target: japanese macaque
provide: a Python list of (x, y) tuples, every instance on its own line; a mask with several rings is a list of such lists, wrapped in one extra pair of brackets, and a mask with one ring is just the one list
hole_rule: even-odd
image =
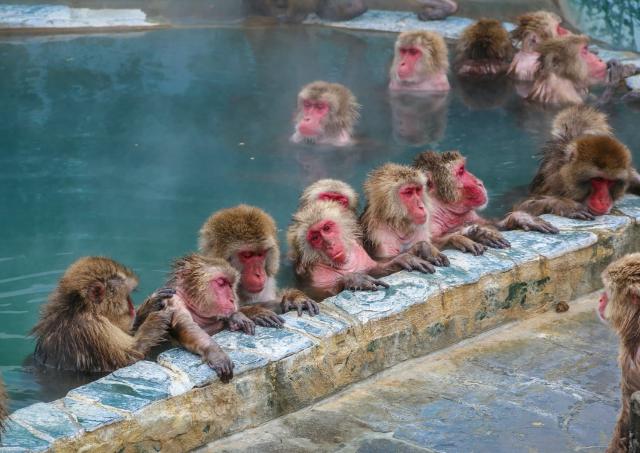
[(511, 77), (520, 81), (533, 81), (534, 77), (539, 65), (539, 60), (540, 54), (538, 50), (539, 45), (547, 40), (570, 34), (570, 32), (561, 26), (562, 19), (557, 15), (553, 13), (545, 11), (538, 11), (524, 14), (517, 18), (517, 27), (512, 32), (511, 36), (519, 43), (521, 47), (514, 57), (509, 68), (508, 72)]
[(84, 372), (108, 372), (131, 364), (144, 358), (148, 351), (164, 339), (173, 317), (173, 310), (167, 306), (166, 300), (173, 296), (172, 290), (153, 294), (147, 301), (158, 308), (139, 324), (132, 335), (135, 313), (130, 293), (138, 286), (138, 279), (131, 270), (110, 259), (101, 257), (86, 257), (78, 260), (68, 268), (41, 311), (41, 318), (30, 333), (36, 337), (35, 360), (43, 365), (61, 370)]
[(294, 310), (301, 314), (304, 309), (312, 316), (320, 312), (318, 305), (301, 291), (296, 289), (286, 289), (278, 296), (276, 277), (280, 264), (280, 254), (275, 220), (260, 208), (245, 205), (240, 205), (235, 207), (218, 211), (207, 220), (200, 230), (199, 248), (202, 254), (223, 259), (230, 263), (240, 274), (239, 295), (241, 311), (257, 324), (267, 327), (280, 327), (285, 320), (276, 314)]
[(628, 148), (613, 137), (605, 115), (587, 106), (576, 106), (560, 112), (555, 118), (552, 129), (553, 139), (549, 141), (543, 151), (541, 163), (537, 173), (529, 187), (530, 197), (517, 207), (534, 215), (549, 213), (576, 219), (591, 220), (596, 216), (609, 213), (615, 201), (622, 197), (630, 182), (634, 178), (635, 172), (631, 166), (631, 154)]
[(539, 56), (539, 66), (535, 74), (534, 83), (527, 97), (528, 100), (554, 105), (571, 104), (582, 104), (588, 92), (589, 85), (605, 79), (607, 75), (607, 64), (588, 50), (588, 38), (584, 36), (572, 35), (546, 41), (538, 46)]
[(487, 192), (481, 180), (476, 177), (466, 169), (466, 159), (457, 151), (448, 151), (441, 153), (429, 151), (419, 154), (414, 161), (414, 167), (423, 172), (429, 181), (427, 185), (431, 203), (430, 233), (434, 244), (440, 248), (450, 247), (476, 255), (483, 254), (488, 247), (497, 248), (506, 248), (511, 245), (498, 230), (524, 229), (557, 234), (557, 229), (547, 222), (524, 212), (512, 212), (504, 219), (498, 222), (493, 222), (483, 218), (476, 212), (486, 207), (488, 200)]
[(338, 203), (345, 209), (350, 211), (355, 214), (358, 207), (358, 195), (354, 189), (348, 184), (342, 181), (333, 179), (321, 179), (310, 185), (305, 189), (300, 197), (299, 202), (298, 211), (317, 201), (332, 201)]
[(457, 53), (456, 66), (458, 75), (467, 77), (490, 76), (495, 76), (506, 72), (513, 57), (514, 49), (509, 34), (499, 21), (492, 19), (481, 19), (465, 29), (457, 44)]
[(362, 247), (360, 230), (356, 216), (346, 210), (339, 204), (332, 201), (318, 201), (305, 207), (294, 214), (287, 236), (291, 258), (294, 263), (296, 274), (309, 289), (310, 293), (318, 299), (333, 295), (343, 290), (376, 290), (380, 287), (388, 288), (389, 284), (377, 279), (403, 269), (430, 272), (432, 268), (431, 264), (413, 255), (406, 253), (384, 262), (375, 262)]
[(611, 441), (606, 451), (608, 453), (617, 453), (629, 451), (630, 415), (630, 400), (633, 393), (640, 390), (640, 340), (638, 336), (638, 325), (640, 325), (640, 253), (633, 253), (625, 256), (610, 264), (601, 275), (605, 287), (598, 306), (598, 315), (615, 330), (619, 337), (619, 353), (618, 360), (621, 371), (621, 407)]
[(249, 13), (272, 17), (285, 22), (302, 22), (309, 14), (314, 12), (322, 18), (330, 20), (348, 20), (356, 17), (367, 11), (364, 0), (244, 0)]
[(392, 118), (392, 124), (394, 137), (399, 143), (415, 146), (424, 145), (442, 139), (446, 130), (448, 97), (447, 92), (412, 92), (392, 91), (389, 96)]
[(458, 4), (453, 0), (418, 0), (418, 5), (419, 9), (418, 14), (418, 18), (423, 21), (436, 20), (443, 20), (447, 17), (457, 12), (458, 8)]
[(448, 91), (450, 87), (447, 76), (447, 72), (449, 67), (447, 47), (443, 38), (439, 34), (429, 31), (409, 31), (401, 33), (396, 40), (394, 57), (390, 71), (390, 82), (389, 86), (390, 90), (411, 91)]
[(321, 144), (335, 146), (347, 146), (353, 144), (352, 134), (355, 124), (359, 117), (359, 105), (351, 91), (343, 85), (339, 84), (316, 81), (304, 86), (298, 95), (297, 108), (294, 117), (295, 131), (291, 138), (292, 142), (296, 143)]
[(1, 436), (8, 413), (7, 405), (8, 399), (4, 386), (2, 379), (0, 377), (0, 440)]
[[(367, 204), (360, 219), (364, 234), (366, 247), (372, 256), (379, 259), (392, 258), (402, 253), (408, 252), (438, 266), (447, 266), (449, 262), (447, 257), (431, 244), (429, 214), (429, 201), (426, 190), (427, 179), (423, 173), (411, 167), (388, 163), (370, 173), (364, 185)], [(433, 273), (435, 270), (432, 265), (429, 269)]]

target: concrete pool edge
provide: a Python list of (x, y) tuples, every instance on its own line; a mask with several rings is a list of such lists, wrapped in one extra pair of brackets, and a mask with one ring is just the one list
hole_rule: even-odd
[(546, 217), (561, 229), (561, 235), (551, 236), (518, 231), (506, 233), (514, 247), (506, 250), (489, 250), (482, 258), (447, 250), (453, 266), (439, 269), (432, 275), (401, 272), (385, 278), (392, 286), (391, 290), (376, 292), (345, 292), (323, 302), (321, 317), (311, 318), (288, 313), (285, 329), (258, 329), (255, 337), (232, 332), (223, 332), (214, 337), (236, 362), (236, 376), (230, 384), (221, 384), (215, 374), (195, 356), (178, 348), (161, 353), (157, 362), (143, 361), (69, 392), (65, 398), (48, 403), (38, 403), (14, 412), (8, 424), (0, 451), (115, 451), (132, 448), (184, 451), (305, 407), (345, 387), (410, 358), (421, 356), (510, 321), (534, 315), (552, 308), (558, 301), (569, 301), (601, 287), (599, 274), (610, 261), (626, 253), (640, 250), (640, 197), (627, 196), (617, 206), (618, 215), (604, 216), (592, 222), (573, 221), (552, 216)]

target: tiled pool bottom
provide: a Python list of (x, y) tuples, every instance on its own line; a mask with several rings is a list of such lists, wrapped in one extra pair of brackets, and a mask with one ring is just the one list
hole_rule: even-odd
[(618, 206), (616, 215), (604, 216), (589, 222), (573, 221), (552, 216), (545, 217), (562, 230), (555, 236), (521, 232), (506, 233), (513, 245), (511, 249), (488, 251), (483, 257), (473, 257), (454, 251), (446, 251), (452, 265), (429, 275), (401, 272), (385, 278), (392, 285), (389, 290), (377, 292), (345, 292), (323, 302), (322, 315), (316, 318), (287, 314), (287, 323), (282, 330), (258, 328), (255, 337), (233, 332), (224, 332), (214, 336), (236, 362), (236, 375), (230, 384), (221, 384), (214, 373), (195, 356), (178, 348), (161, 354), (157, 362), (143, 361), (72, 391), (64, 398), (50, 403), (39, 403), (13, 413), (3, 440), (3, 448), (16, 447), (37, 451), (54, 448), (58, 451), (116, 451), (123, 448), (186, 450), (231, 433), (254, 426), (312, 403), (348, 385), (409, 358), (423, 355), (506, 322), (552, 308), (558, 301), (568, 301), (600, 287), (599, 273), (613, 258), (640, 249), (640, 197), (628, 196)]

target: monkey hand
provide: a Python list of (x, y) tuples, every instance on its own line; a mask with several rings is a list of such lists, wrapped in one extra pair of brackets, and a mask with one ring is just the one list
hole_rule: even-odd
[(639, 102), (640, 100), (640, 90), (632, 90), (625, 94), (621, 99), (624, 102)]
[(514, 211), (507, 216), (500, 224), (504, 226), (504, 228), (510, 230), (517, 229), (521, 229), (525, 231), (535, 231), (547, 234), (556, 234), (560, 232), (555, 226), (541, 218), (522, 211)]
[(214, 370), (223, 383), (228, 383), (233, 377), (233, 372), (234, 364), (228, 355), (217, 346), (215, 347), (209, 347), (206, 351), (203, 360), (205, 362)]
[(176, 290), (172, 288), (166, 287), (158, 290), (152, 294), (149, 298), (151, 304), (155, 310), (161, 310), (169, 306), (170, 299), (176, 294)]
[(470, 253), (475, 256), (481, 255), (485, 252), (487, 247), (461, 234), (455, 234), (449, 238), (448, 243), (452, 247), (465, 253)]
[(256, 305), (249, 305), (240, 308), (240, 312), (256, 324), (263, 327), (268, 327), (279, 328), (283, 326), (285, 320), (273, 311), (258, 304)]
[(282, 296), (281, 307), (283, 313), (290, 311), (297, 310), (298, 316), (302, 316), (303, 310), (307, 310), (310, 316), (314, 316), (320, 313), (319, 305), (316, 302), (309, 298), (301, 291), (290, 290)]
[(579, 203), (576, 202), (571, 205), (567, 204), (561, 208), (558, 212), (553, 212), (555, 214), (573, 219), (580, 220), (590, 221), (595, 219), (595, 217), (586, 207)]
[(228, 320), (229, 329), (233, 331), (241, 331), (247, 334), (251, 335), (255, 335), (255, 323), (250, 319), (242, 312), (238, 311), (231, 315)]
[(409, 253), (417, 256), (422, 259), (427, 261), (436, 266), (446, 267), (450, 265), (448, 257), (439, 251), (436, 247), (429, 243), (425, 241), (420, 241), (413, 246), (410, 250)]
[(616, 59), (612, 59), (607, 62), (607, 79), (606, 83), (609, 85), (617, 86), (625, 79), (637, 73), (638, 69), (635, 65), (631, 64), (623, 64), (620, 60)]
[(450, 15), (454, 14), (458, 9), (457, 3), (453, 0), (419, 0), (419, 4), (422, 8), (418, 13), (418, 17), (420, 21), (439, 20), (443, 20)]
[(503, 237), (501, 233), (491, 228), (487, 228), (479, 225), (472, 225), (467, 227), (464, 235), (476, 242), (488, 247), (501, 249), (508, 248), (512, 245)]
[(389, 288), (388, 284), (369, 275), (364, 273), (355, 272), (343, 275), (342, 279), (343, 289), (355, 291), (363, 290), (370, 291), (377, 291), (380, 287)]
[(391, 260), (389, 264), (399, 268), (407, 271), (411, 271), (415, 270), (424, 273), (434, 273), (435, 269), (433, 265), (427, 261), (409, 253), (403, 253)]

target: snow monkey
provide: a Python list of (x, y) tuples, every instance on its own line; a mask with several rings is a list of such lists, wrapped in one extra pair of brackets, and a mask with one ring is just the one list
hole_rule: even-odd
[(291, 142), (339, 146), (348, 146), (354, 143), (352, 138), (354, 126), (359, 117), (359, 106), (355, 97), (349, 89), (340, 84), (318, 81), (308, 84), (298, 93), (297, 106), (294, 117), (295, 131), (291, 138)]
[(344, 208), (355, 214), (358, 206), (358, 195), (354, 189), (348, 184), (340, 180), (328, 179), (321, 179), (310, 185), (305, 189), (300, 197), (299, 202), (298, 211), (317, 201), (333, 201), (338, 203)]
[(629, 451), (630, 417), (630, 400), (633, 393), (640, 390), (640, 339), (638, 335), (638, 325), (640, 325), (640, 253), (633, 253), (625, 256), (610, 264), (602, 274), (604, 289), (598, 307), (598, 312), (601, 318), (614, 328), (619, 337), (619, 353), (618, 360), (621, 371), (621, 407), (611, 441), (607, 449), (607, 453), (617, 453)]
[(443, 20), (447, 17), (457, 12), (458, 8), (458, 4), (453, 0), (417, 0), (418, 6), (419, 7), (418, 16), (419, 20), (425, 21), (434, 20)]
[(607, 75), (607, 65), (594, 54), (588, 50), (588, 36), (572, 35), (548, 40), (538, 46), (539, 56), (539, 66), (536, 71), (533, 85), (526, 99), (533, 101), (554, 105), (569, 104), (582, 104), (588, 92), (588, 88), (590, 84), (605, 80)]
[(456, 66), (458, 75), (470, 77), (487, 76), (495, 76), (506, 72), (513, 57), (514, 49), (509, 34), (498, 20), (483, 18), (466, 28), (456, 46), (457, 50)]
[(42, 307), (40, 320), (30, 333), (36, 337), (35, 360), (41, 364), (58, 369), (81, 372), (108, 372), (131, 364), (144, 358), (148, 351), (163, 340), (172, 321), (174, 310), (166, 303), (173, 295), (172, 291), (166, 290), (155, 293), (147, 301), (159, 308), (152, 313), (132, 333), (135, 312), (130, 293), (138, 286), (138, 278), (131, 270), (108, 258), (100, 257), (85, 257), (77, 260), (67, 269), (46, 304)]
[(539, 11), (523, 14), (517, 18), (517, 27), (512, 32), (511, 36), (522, 46), (513, 59), (508, 71), (510, 76), (516, 80), (523, 81), (532, 81), (539, 65), (538, 61), (540, 56), (538, 49), (539, 45), (547, 40), (571, 34), (561, 26), (562, 19), (557, 15), (553, 13), (545, 11)]
[(448, 91), (450, 87), (447, 76), (447, 72), (449, 67), (447, 47), (443, 38), (439, 34), (429, 31), (407, 31), (400, 34), (396, 40), (394, 57), (390, 71), (390, 80), (389, 89), (401, 91)]
[[(429, 202), (426, 187), (427, 179), (420, 171), (410, 167), (391, 163), (387, 163), (370, 173), (364, 185), (367, 204), (360, 219), (364, 234), (366, 248), (374, 258), (389, 259), (407, 251), (437, 266), (449, 266), (448, 258), (431, 244)], [(434, 273), (435, 269), (431, 266), (430, 271)]]
[(315, 12), (320, 17), (329, 20), (348, 20), (356, 17), (368, 11), (364, 0), (244, 0), (248, 13), (274, 17), (286, 22), (300, 22), (304, 20), (308, 14)]
[(268, 327), (280, 327), (285, 320), (276, 314), (296, 309), (299, 315), (306, 309), (312, 317), (320, 312), (317, 303), (306, 296), (302, 291), (295, 289), (286, 289), (278, 295), (276, 279), (280, 264), (280, 254), (275, 221), (264, 211), (256, 207), (245, 205), (238, 206), (221, 210), (211, 215), (200, 230), (199, 249), (204, 255), (221, 258), (231, 264), (240, 274), (239, 294), (240, 310), (257, 324)]
[(390, 260), (376, 263), (365, 251), (360, 240), (361, 235), (356, 216), (334, 201), (318, 201), (305, 207), (294, 215), (287, 233), (290, 254), (295, 266), (295, 272), (316, 298), (320, 299), (344, 290), (377, 290), (379, 286), (388, 288), (388, 284), (377, 279), (400, 270), (416, 270), (424, 273), (432, 271), (430, 263), (408, 253), (401, 254)]
[(484, 209), (488, 202), (488, 195), (482, 181), (467, 170), (465, 158), (457, 151), (448, 151), (440, 153), (428, 151), (420, 154), (414, 159), (414, 167), (423, 172), (428, 180), (427, 186), (431, 201), (431, 233), (433, 241), (438, 247), (450, 247), (476, 255), (484, 253), (487, 247), (506, 248), (511, 245), (498, 230), (524, 229), (557, 234), (557, 229), (547, 222), (524, 212), (513, 212), (500, 222), (493, 222), (481, 217), (476, 211)]
[(576, 219), (591, 220), (596, 216), (609, 213), (615, 201), (622, 197), (630, 182), (637, 175), (631, 166), (632, 157), (628, 148), (611, 135), (611, 131), (604, 114), (585, 106), (576, 106), (560, 112), (554, 120), (552, 128), (552, 138), (543, 149), (540, 167), (529, 188), (530, 196), (516, 208), (536, 215), (549, 213)]

